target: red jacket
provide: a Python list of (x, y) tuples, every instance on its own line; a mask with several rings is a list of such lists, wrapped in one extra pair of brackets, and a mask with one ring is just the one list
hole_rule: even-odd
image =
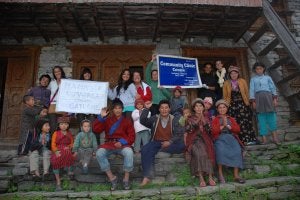
[(115, 149), (117, 148), (113, 145), (117, 142), (119, 142), (122, 144), (122, 148), (131, 146), (134, 143), (135, 139), (135, 133), (134, 128), (132, 122), (124, 117), (122, 117), (122, 119), (119, 125), (115, 131), (110, 135), (109, 133), (111, 128), (118, 120), (115, 116), (112, 116), (104, 119), (99, 116), (98, 116), (96, 120), (94, 121), (93, 126), (93, 130), (94, 132), (99, 134), (103, 131), (105, 131), (105, 143), (99, 146), (102, 148), (111, 149)]
[[(212, 121), (212, 135), (214, 140), (216, 140), (219, 136), (221, 132), (220, 125), (221, 127), (220, 122), (220, 120), (221, 116), (219, 115), (215, 117)], [(240, 127), (235, 120), (235, 119), (229, 116), (226, 117), (229, 118), (229, 119), (231, 123), (231, 131), (230, 129), (231, 133), (232, 133), (236, 136), (240, 133)], [(239, 137), (237, 137), (235, 137), (237, 138)]]

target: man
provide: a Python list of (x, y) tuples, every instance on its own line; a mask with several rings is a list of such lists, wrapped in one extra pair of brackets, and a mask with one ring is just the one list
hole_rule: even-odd
[(107, 158), (112, 154), (121, 154), (124, 158), (123, 165), (123, 169), (125, 173), (123, 180), (123, 187), (126, 191), (130, 189), (129, 178), (130, 173), (133, 169), (133, 152), (131, 146), (134, 142), (135, 136), (134, 128), (131, 121), (122, 116), (123, 107), (123, 103), (119, 99), (115, 99), (112, 104), (112, 116), (108, 116), (109, 112), (107, 108), (102, 108), (100, 115), (96, 119), (93, 124), (93, 129), (95, 133), (100, 133), (105, 130), (105, 143), (100, 146), (96, 153), (96, 157), (102, 171), (104, 171), (111, 183), (111, 190), (116, 190), (118, 181), (118, 177), (113, 174), (110, 168), (110, 164)]
[(47, 74), (42, 74), (39, 79), (39, 84), (41, 85), (31, 88), (27, 93), (27, 95), (33, 96), (35, 100), (35, 104), (38, 106), (43, 107), (49, 107), (51, 91), (48, 89), (47, 88), (51, 80), (50, 76)]
[(161, 100), (159, 103), (159, 114), (152, 116), (149, 118), (147, 117), (149, 112), (149, 105), (145, 105), (146, 107), (142, 112), (140, 118), (140, 123), (145, 126), (151, 129), (151, 141), (144, 146), (143, 147), (141, 153), (141, 157), (143, 172), (143, 178), (141, 186), (147, 185), (150, 181), (150, 179), (153, 175), (155, 155), (161, 150), (168, 153), (177, 154), (182, 153), (185, 147), (183, 139), (184, 129), (178, 122), (179, 118), (177, 118), (170, 114), (170, 104), (168, 100)]

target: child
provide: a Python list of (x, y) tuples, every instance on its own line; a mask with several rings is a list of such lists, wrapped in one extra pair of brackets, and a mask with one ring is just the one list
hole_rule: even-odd
[(40, 178), (39, 167), (39, 151), (41, 150), (43, 161), (43, 175), (44, 177), (48, 175), (49, 174), (50, 160), (50, 146), (51, 142), (50, 129), (49, 121), (45, 120), (46, 119), (42, 119), (37, 121), (35, 129), (38, 134), (37, 137), (36, 142), (31, 147), (31, 152), (29, 157), (30, 167), (30, 171), (33, 176), (36, 177)]
[(179, 120), (179, 124), (184, 127), (185, 127), (187, 120), (192, 114), (191, 109), (187, 107), (183, 109), (183, 116), (181, 116)]
[(61, 182), (59, 173), (61, 168), (68, 168), (68, 174), (72, 180), (74, 175), (73, 171), (74, 157), (73, 157), (71, 149), (73, 146), (74, 139), (71, 133), (68, 129), (69, 127), (70, 119), (67, 117), (59, 117), (57, 121), (58, 121), (58, 123), (59, 129), (53, 133), (52, 138), (51, 144), (52, 152), (51, 159), (51, 163), (56, 180), (56, 191), (60, 191), (62, 190), (61, 186)]
[(252, 69), (256, 75), (250, 79), (250, 100), (254, 109), (256, 109), (259, 125), (259, 132), (262, 137), (262, 142), (264, 145), (267, 141), (266, 136), (268, 132), (268, 126), (272, 134), (272, 139), (275, 144), (279, 144), (279, 141), (277, 137), (277, 133), (276, 112), (275, 107), (278, 105), (277, 98), (276, 88), (270, 76), (264, 74), (266, 68), (263, 64), (259, 63), (255, 63)]
[(176, 86), (173, 90), (173, 95), (170, 100), (171, 112), (171, 114), (175, 116), (182, 115), (183, 107), (184, 109), (186, 102), (185, 104), (185, 99), (181, 96), (182, 92), (182, 88), (180, 86)]
[(21, 115), (21, 120), (20, 133), (18, 151), (18, 155), (26, 155), (28, 152), (30, 144), (29, 144), (32, 138), (33, 128), (34, 130), (35, 116), (40, 112), (40, 108), (36, 107), (35, 104), (34, 97), (29, 95), (25, 95), (23, 98), (23, 102), (25, 105)]
[(94, 156), (95, 156), (95, 152), (97, 149), (97, 140), (95, 135), (92, 131), (91, 126), (91, 122), (86, 119), (81, 122), (81, 132), (78, 133), (75, 140), (73, 148), (74, 156), (75, 158), (78, 154), (78, 159), (79, 161), (82, 165), (82, 170), (83, 174), (87, 174), (88, 172), (88, 166), (93, 155)]
[[(136, 109), (132, 112), (132, 118), (134, 123), (134, 127), (136, 135), (134, 145), (134, 150), (136, 154), (140, 153), (141, 145), (141, 144), (145, 145), (149, 142), (150, 138), (150, 130), (146, 127), (140, 124), (140, 115), (144, 106), (144, 102), (142, 99), (138, 99), (135, 101), (135, 105)], [(151, 113), (149, 111), (148, 117), (152, 116), (151, 115)], [(147, 105), (148, 104), (152, 102), (147, 101)]]
[(35, 120), (36, 121), (40, 120), (41, 119), (48, 120), (48, 108), (46, 107), (42, 107), (38, 115), (36, 115)]
[(206, 119), (209, 119), (210, 125), (216, 114), (216, 110), (212, 107), (213, 105), (213, 101), (211, 97), (205, 97), (203, 101), (204, 101), (205, 110), (204, 112), (204, 116), (208, 118)]

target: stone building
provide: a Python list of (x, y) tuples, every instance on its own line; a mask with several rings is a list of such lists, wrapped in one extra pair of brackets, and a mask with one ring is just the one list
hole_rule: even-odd
[[(78, 79), (83, 67), (89, 67), (92, 71), (95, 80), (108, 81), (114, 84), (120, 72), (124, 68), (138, 69), (143, 70), (151, 59), (152, 51), (164, 54), (198, 58), (200, 68), (206, 62), (214, 62), (218, 59), (224, 60), (226, 68), (231, 64), (236, 64), (241, 67), (243, 77), (248, 80), (251, 76), (251, 66), (258, 60), (263, 62), (270, 67), (268, 72), (277, 84), (279, 92), (278, 122), (281, 135), (290, 140), (299, 138), (300, 86), (300, 53), (299, 49), (300, 39), (300, 1), (294, 0), (228, 0), (224, 1), (216, 0), (201, 1), (177, 0), (118, 0), (113, 2), (102, 0), (31, 0), (27, 1), (17, 0), (0, 0), (0, 13), (1, 17), (0, 36), (0, 85), (1, 89), (0, 114), (1, 120), (0, 144), (2, 148), (16, 143), (19, 135), (19, 122), (22, 105), (21, 100), (27, 89), (36, 84), (39, 76), (45, 73), (52, 74), (52, 68), (56, 65), (62, 66), (69, 78)], [(187, 90), (187, 96), (189, 100), (195, 96), (195, 90)]]

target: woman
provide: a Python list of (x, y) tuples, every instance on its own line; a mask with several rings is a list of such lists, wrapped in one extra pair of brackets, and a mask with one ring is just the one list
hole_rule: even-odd
[(57, 97), (59, 89), (59, 86), (61, 82), (61, 79), (66, 78), (64, 70), (59, 66), (55, 66), (52, 71), (53, 76), (54, 80), (51, 81), (48, 87), (50, 89), (51, 93), (50, 100), (49, 112), (49, 116), (50, 128), (51, 128), (50, 132), (53, 133), (57, 128), (57, 113), (55, 112), (56, 104)]
[(224, 81), (223, 91), (223, 95), (224, 99), (230, 106), (228, 112), (229, 116), (231, 116), (235, 118), (241, 129), (239, 136), (240, 140), (246, 145), (250, 145), (257, 144), (257, 141), (253, 127), (252, 118), (252, 112), (250, 107), (249, 96), (249, 90), (246, 81), (242, 78), (239, 77), (240, 73), (238, 66), (230, 66), (228, 70), (229, 80)]
[(221, 99), (216, 102), (216, 107), (219, 115), (214, 118), (212, 122), (212, 132), (213, 138), (215, 142), (214, 144), (216, 155), (216, 160), (218, 167), (219, 179), (220, 183), (226, 183), (223, 174), (223, 165), (234, 168), (234, 178), (235, 182), (242, 183), (246, 181), (239, 176), (239, 168), (243, 168), (242, 150), (241, 147), (242, 143), (239, 139), (238, 135), (240, 131), (240, 128), (236, 121), (231, 117), (227, 115), (229, 105), (225, 100)]
[[(83, 113), (78, 113), (77, 115), (76, 113), (77, 120), (79, 124), (81, 124), (83, 120), (87, 120), (91, 122), (92, 124), (96, 117), (97, 116), (93, 114)], [(86, 67), (84, 67), (82, 72), (80, 76), (80, 80), (84, 80), (91, 81), (93, 80), (92, 75), (92, 73), (90, 69)], [(100, 134), (95, 134), (97, 141), (98, 146), (100, 143)], [(79, 127), (79, 132), (82, 132), (81, 127)]]
[(152, 94), (150, 86), (144, 82), (142, 80), (140, 72), (136, 71), (134, 71), (133, 74), (133, 83), (136, 89), (136, 99), (142, 99), (146, 104), (152, 101)]
[(212, 175), (215, 162), (215, 156), (214, 152), (213, 143), (210, 133), (210, 129), (208, 119), (204, 117), (204, 103), (202, 99), (198, 98), (192, 102), (192, 108), (193, 112), (192, 116), (188, 118), (186, 126), (186, 132), (184, 136), (184, 139), (186, 147), (186, 158), (190, 165), (191, 173), (195, 176), (199, 176), (200, 187), (205, 187), (206, 183), (203, 176), (204, 173), (208, 174), (209, 178), (209, 185), (214, 186), (216, 185)]
[(135, 103), (136, 89), (134, 85), (130, 83), (132, 83), (131, 75), (129, 69), (123, 69), (119, 77), (117, 86), (115, 88), (111, 89), (109, 89), (108, 94), (108, 96), (110, 100), (114, 100), (115, 98), (119, 98), (122, 102), (124, 106), (123, 112), (126, 117), (126, 118), (131, 119), (131, 114), (132, 112), (135, 108)]

